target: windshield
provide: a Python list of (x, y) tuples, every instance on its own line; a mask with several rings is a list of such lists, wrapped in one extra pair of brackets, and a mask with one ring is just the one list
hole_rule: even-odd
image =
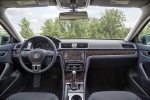
[(15, 26), (19, 31), (22, 36), (23, 37), (27, 39), (31, 37), (36, 35), (40, 35), (49, 36), (57, 38), (90, 38), (111, 39), (124, 39), (127, 35), (136, 22), (139, 17), (142, 11), (138, 8), (120, 8), (92, 6), (89, 6), (88, 8), (81, 10), (83, 11), (87, 11), (88, 15), (88, 19), (72, 20), (59, 20), (58, 17), (60, 12), (65, 12), (70, 10), (63, 10), (53, 6), (49, 6), (51, 7), (46, 7), (26, 8), (10, 8), (6, 10), (6, 13)]

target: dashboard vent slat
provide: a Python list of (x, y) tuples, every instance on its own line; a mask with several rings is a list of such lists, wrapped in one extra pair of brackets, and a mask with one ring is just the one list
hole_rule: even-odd
[(88, 43), (77, 43), (77, 48), (88, 48)]
[(62, 43), (61, 46), (61, 48), (72, 48), (72, 43)]
[(136, 48), (132, 45), (134, 44), (121, 44), (123, 48), (127, 48), (125, 49), (130, 48)]
[(16, 49), (20, 49), (20, 48), (22, 44), (17, 44), (15, 48)]

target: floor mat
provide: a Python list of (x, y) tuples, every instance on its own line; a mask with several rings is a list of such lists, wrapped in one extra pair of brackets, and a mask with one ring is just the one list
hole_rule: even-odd
[(24, 86), (20, 91), (21, 92), (45, 92), (52, 93), (56, 95), (61, 99), (62, 97), (62, 80), (59, 78), (58, 77), (54, 78), (42, 77), (41, 84), (42, 85), (38, 88), (33, 88), (33, 78), (32, 78), (29, 80), (27, 82)]

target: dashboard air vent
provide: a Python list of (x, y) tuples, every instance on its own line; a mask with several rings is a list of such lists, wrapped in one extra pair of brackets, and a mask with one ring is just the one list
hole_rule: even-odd
[(61, 48), (72, 48), (72, 43), (62, 43), (61, 46)]
[(88, 48), (88, 43), (77, 43), (77, 48)]
[(17, 44), (15, 48), (18, 49), (21, 47), (21, 44)]
[(122, 47), (125, 48), (136, 48), (132, 45), (134, 44), (122, 44)]

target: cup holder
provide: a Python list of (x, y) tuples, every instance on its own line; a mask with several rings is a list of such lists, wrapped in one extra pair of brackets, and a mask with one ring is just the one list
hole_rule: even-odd
[(72, 96), (71, 100), (82, 100), (82, 97), (78, 95), (73, 95), (75, 96)]

